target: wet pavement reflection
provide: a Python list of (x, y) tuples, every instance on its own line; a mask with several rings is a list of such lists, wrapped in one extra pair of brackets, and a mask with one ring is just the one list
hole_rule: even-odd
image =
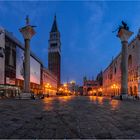
[(120, 101), (112, 99), (110, 102), (111, 108), (113, 110), (114, 110), (118, 109), (120, 105)]
[[(90, 101), (97, 105), (102, 106), (107, 106), (112, 110), (115, 110), (119, 108), (120, 107), (120, 103), (122, 103), (118, 100), (112, 99), (107, 97), (95, 96), (88, 96)], [(111, 106), (108, 106), (109, 104)]]
[[(89, 101), (96, 105), (103, 107), (108, 107), (108, 109), (113, 110), (115, 110), (119, 108), (120, 107), (120, 103), (122, 103), (118, 100), (112, 99), (106, 97), (96, 96), (88, 96), (84, 98), (90, 99), (89, 100)], [(60, 97), (50, 98), (45, 98), (43, 101), (45, 105), (45, 107), (44, 108), (49, 111), (49, 110), (53, 110), (56, 104), (59, 105), (64, 105), (69, 104), (69, 102), (73, 101), (75, 98), (75, 96), (64, 96)]]
[(61, 96), (63, 97), (59, 96), (61, 97), (54, 97), (50, 98), (52, 97), (48, 98), (45, 98), (43, 101), (44, 105), (44, 109), (48, 111), (50, 111), (57, 108), (55, 107), (58, 106), (64, 105), (70, 102), (74, 97), (75, 96)]
[(104, 97), (96, 96), (65, 96), (63, 97), (51, 97), (40, 100), (1, 100), (0, 105), (0, 138), (5, 138), (5, 139), (9, 138), (18, 139), (24, 138), (31, 139), (29, 138), (36, 139), (81, 139), (110, 139), (114, 138), (121, 139), (133, 139), (140, 138), (140, 110), (139, 105), (140, 107), (140, 101), (122, 101)]
[(66, 103), (70, 101), (75, 97), (73, 96), (66, 96), (62, 97), (59, 97), (58, 99), (60, 103)]
[(104, 98), (103, 97), (93, 96), (89, 96), (90, 101), (91, 101), (96, 104), (103, 105), (104, 101), (103, 100)]

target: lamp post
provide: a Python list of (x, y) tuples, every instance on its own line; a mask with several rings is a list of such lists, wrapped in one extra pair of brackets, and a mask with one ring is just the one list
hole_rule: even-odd
[(129, 29), (127, 25), (127, 24), (122, 21), (122, 25), (124, 25), (119, 27), (118, 35), (117, 35), (121, 41), (122, 46), (121, 57), (121, 89), (120, 100), (124, 99), (123, 98), (123, 95), (127, 95), (128, 91), (128, 40), (133, 33), (134, 32), (129, 31)]
[(25, 96), (31, 97), (30, 90), (30, 41), (33, 36), (35, 33), (35, 31), (33, 27), (34, 27), (36, 26), (31, 26), (29, 23), (29, 18), (27, 15), (26, 20), (26, 25), (18, 30), (21, 32), (21, 33), (24, 39), (25, 45), (25, 50), (24, 57), (25, 61), (24, 76), (24, 93), (26, 94)]

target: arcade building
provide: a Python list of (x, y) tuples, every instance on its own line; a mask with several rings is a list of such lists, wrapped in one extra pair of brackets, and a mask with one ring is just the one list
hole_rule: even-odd
[(101, 75), (99, 73), (96, 79), (96, 80), (91, 79), (93, 80), (87, 79), (85, 76), (83, 79), (83, 95), (102, 95), (102, 81), (101, 80), (103, 79), (100, 79), (100, 76), (102, 77), (102, 73)]
[[(140, 98), (140, 30), (139, 30), (137, 35), (136, 36), (133, 40), (129, 42), (128, 47), (127, 57), (128, 69), (128, 94), (132, 96), (139, 96)], [(103, 72), (103, 91), (104, 95), (109, 96), (119, 96), (121, 92), (121, 56), (121, 54), (122, 56), (121, 51), (111, 62)]]

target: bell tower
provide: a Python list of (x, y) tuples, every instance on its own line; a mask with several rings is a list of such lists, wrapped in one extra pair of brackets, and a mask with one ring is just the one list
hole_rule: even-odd
[(51, 71), (55, 76), (56, 74), (57, 80), (57, 87), (59, 87), (61, 83), (61, 46), (60, 37), (60, 33), (58, 29), (56, 18), (56, 14), (54, 17), (54, 20), (50, 33), (49, 45), (48, 50), (48, 67), (49, 71)]

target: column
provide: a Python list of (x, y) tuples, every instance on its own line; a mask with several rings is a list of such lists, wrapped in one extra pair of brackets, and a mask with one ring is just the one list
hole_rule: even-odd
[(121, 93), (120, 98), (122, 101), (123, 95), (127, 95), (128, 93), (128, 40), (133, 33), (134, 32), (130, 32), (129, 30), (122, 27), (121, 27), (118, 32), (118, 37), (120, 38), (122, 46), (121, 57)]
[(29, 39), (25, 39), (25, 71), (24, 82), (24, 87), (25, 85), (24, 89), (25, 94), (26, 93), (30, 93), (30, 40)]
[(27, 15), (26, 20), (26, 26), (25, 26), (20, 29), (19, 29), (21, 33), (23, 36), (25, 44), (25, 54), (24, 52), (25, 59), (24, 57), (25, 61), (25, 66), (24, 71), (25, 69), (24, 74), (24, 93), (22, 93), (23, 98), (29, 98), (31, 97), (30, 88), (30, 41), (33, 36), (35, 33), (35, 31), (33, 27), (34, 27), (36, 26), (31, 26), (29, 23), (29, 18)]
[(129, 42), (125, 41), (120, 42), (122, 43), (122, 47), (121, 62), (121, 94), (127, 94), (128, 92), (128, 43)]

